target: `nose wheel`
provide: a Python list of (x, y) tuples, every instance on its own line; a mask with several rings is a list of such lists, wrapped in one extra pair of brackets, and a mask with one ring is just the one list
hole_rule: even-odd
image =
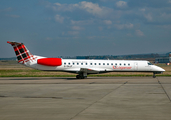
[(153, 74), (153, 78), (156, 78), (156, 76), (154, 72)]

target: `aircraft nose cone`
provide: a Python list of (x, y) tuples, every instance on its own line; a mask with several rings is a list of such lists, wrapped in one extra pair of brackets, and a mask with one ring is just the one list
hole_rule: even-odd
[(154, 70), (161, 72), (164, 72), (165, 70), (163, 68), (156, 66), (155, 65)]
[(162, 72), (166, 71), (162, 68), (160, 68)]

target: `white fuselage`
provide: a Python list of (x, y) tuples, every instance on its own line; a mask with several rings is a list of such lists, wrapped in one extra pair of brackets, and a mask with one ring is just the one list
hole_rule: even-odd
[[(131, 71), (140, 72), (156, 72), (156, 73), (160, 72), (164, 72), (165, 70), (157, 66), (153, 65), (148, 61), (130, 60), (94, 60), (76, 59), (62, 59), (62, 65), (60, 66), (52, 66), (38, 65), (36, 61), (29, 65), (31, 67), (35, 69), (41, 70), (52, 71), (64, 71), (69, 72), (76, 73), (80, 72), (81, 69), (87, 70), (86, 73), (89, 74), (101, 73), (110, 72), (133, 72)], [(44, 57), (38, 57), (37, 55), (37, 59), (42, 58)]]

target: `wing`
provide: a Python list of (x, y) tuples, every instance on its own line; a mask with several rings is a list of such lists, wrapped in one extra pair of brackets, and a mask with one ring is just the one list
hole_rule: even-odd
[(105, 69), (93, 68), (80, 68), (80, 72), (86, 73), (89, 74), (99, 74), (101, 72), (107, 71)]

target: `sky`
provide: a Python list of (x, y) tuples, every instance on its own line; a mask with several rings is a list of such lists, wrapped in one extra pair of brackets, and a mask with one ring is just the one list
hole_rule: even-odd
[(171, 52), (171, 0), (0, 0), (0, 58), (7, 58), (16, 56), (13, 49), (6, 41), (14, 41), (24, 43), (29, 50), (33, 54), (47, 57), (68, 56), (76, 56), (99, 55), (124, 55), (133, 54), (158, 53)]

